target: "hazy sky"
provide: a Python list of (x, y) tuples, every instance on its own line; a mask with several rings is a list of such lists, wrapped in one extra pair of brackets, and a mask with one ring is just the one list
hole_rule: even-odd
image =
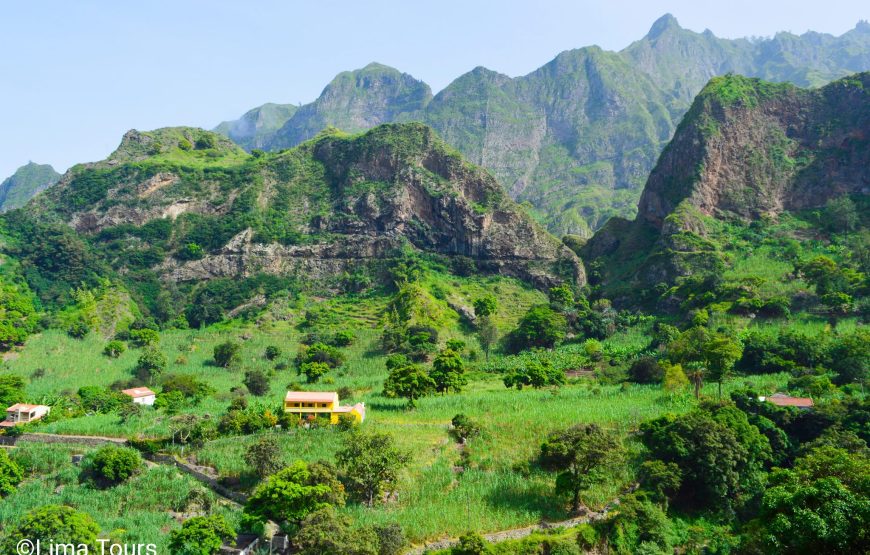
[(782, 30), (801, 33), (809, 29), (840, 35), (862, 19), (870, 19), (870, 1), (819, 0), (706, 2), (698, 0), (579, 1), (441, 0), (437, 2), (348, 0), (270, 1), (55, 1), (30, 0), (0, 3), (0, 180), (29, 160), (53, 164), (60, 172), (75, 163), (102, 159), (116, 147), (124, 131), (184, 124), (209, 128), (266, 101), (295, 103), (312, 101), (336, 73), (378, 60), (424, 80), (437, 92), (457, 76), (479, 65), (514, 76), (525, 74), (553, 58), (559, 51), (594, 44), (617, 51), (645, 34), (654, 20), (670, 11), (683, 27), (698, 31), (708, 28), (721, 37), (768, 36)]

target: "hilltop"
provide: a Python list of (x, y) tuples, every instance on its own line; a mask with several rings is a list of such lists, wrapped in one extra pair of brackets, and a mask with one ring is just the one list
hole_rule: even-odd
[(6, 211), (21, 207), (40, 192), (57, 182), (60, 176), (51, 165), (42, 165), (31, 162), (17, 169), (15, 173), (0, 183), (0, 212)]

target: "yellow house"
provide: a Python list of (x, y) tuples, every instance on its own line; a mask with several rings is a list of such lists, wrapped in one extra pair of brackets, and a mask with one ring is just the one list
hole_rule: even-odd
[(332, 424), (338, 423), (340, 415), (349, 415), (359, 422), (365, 421), (365, 403), (358, 403), (352, 406), (340, 406), (337, 392), (311, 392), (287, 391), (284, 402), (284, 413), (298, 414), (300, 418), (313, 419), (319, 416), (328, 416)]

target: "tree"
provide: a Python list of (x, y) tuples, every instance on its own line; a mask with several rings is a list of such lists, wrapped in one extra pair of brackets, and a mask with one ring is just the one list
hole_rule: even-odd
[(0, 406), (7, 407), (25, 400), (25, 383), (23, 378), (14, 374), (0, 374)]
[(735, 364), (740, 358), (742, 354), (742, 346), (736, 339), (724, 334), (717, 333), (708, 339), (704, 344), (702, 348), (702, 354), (706, 367), (710, 374), (710, 378), (718, 384), (718, 395), (721, 400), (722, 394), (722, 383), (729, 375)]
[(670, 393), (674, 393), (681, 390), (684, 390), (689, 383), (688, 379), (680, 364), (667, 364), (663, 366), (664, 370), (664, 375), (662, 381), (662, 385), (665, 390)]
[(305, 375), (308, 383), (315, 383), (323, 376), (328, 373), (330, 369), (329, 365), (323, 362), (305, 362), (299, 367), (300, 373)]
[(683, 505), (714, 509), (729, 512), (735, 505), (740, 506), (760, 490), (763, 466), (771, 454), (768, 440), (754, 426), (750, 425), (745, 414), (732, 405), (727, 405), (710, 412), (701, 408), (680, 416), (668, 415), (641, 423), (641, 440), (650, 451), (650, 459), (656, 459), (679, 466), (682, 478), (680, 489), (676, 497)]
[(575, 302), (574, 293), (570, 286), (567, 284), (562, 284), (562, 285), (551, 287), (549, 291), (549, 297), (550, 305), (556, 310), (563, 312), (573, 307)]
[(98, 386), (84, 386), (78, 390), (78, 396), (83, 410), (99, 413), (110, 413), (130, 402), (130, 398), (120, 393)]
[(267, 394), (270, 389), (270, 384), (268, 376), (261, 370), (252, 370), (245, 373), (244, 384), (250, 393), (256, 396), (261, 396)]
[(241, 345), (236, 342), (228, 340), (215, 346), (213, 352), (213, 359), (216, 365), (223, 368), (228, 368), (238, 363), (241, 359), (240, 355)]
[(498, 303), (495, 297), (491, 295), (488, 295), (477, 299), (473, 303), (474, 313), (477, 318), (484, 318), (492, 316), (498, 311)]
[(136, 370), (136, 375), (139, 379), (153, 383), (164, 371), (168, 361), (165, 355), (158, 349), (154, 347), (149, 347), (141, 354), (137, 362)]
[(245, 505), (245, 513), (261, 521), (272, 520), (280, 523), (287, 522), (297, 525), (313, 511), (338, 503), (343, 504), (344, 494), (335, 480), (324, 480), (312, 473), (308, 465), (301, 461), (297, 461), (269, 477), (266, 482), (258, 486)]
[(260, 479), (264, 479), (276, 473), (284, 467), (283, 459), (280, 447), (276, 437), (272, 435), (265, 435), (247, 449), (243, 457), (246, 463), (253, 468)]
[(23, 479), (24, 473), (21, 467), (13, 460), (9, 457), (5, 449), (0, 449), (0, 497), (4, 497), (14, 492), (17, 486)]
[(354, 528), (351, 521), (347, 516), (338, 514), (333, 507), (327, 506), (312, 512), (303, 520), (293, 542), (298, 549), (300, 555), (342, 554), (351, 555), (379, 555), (379, 543), (378, 538), (373, 529), (365, 527), (361, 528)]
[(655, 498), (664, 505), (665, 510), (667, 510), (668, 500), (679, 491), (682, 478), (680, 469), (678, 465), (672, 462), (665, 462), (654, 459), (643, 462), (640, 467), (639, 478), (642, 487), (654, 494)]
[(183, 398), (197, 402), (214, 393), (215, 391), (208, 383), (194, 375), (190, 374), (172, 374), (165, 377), (162, 381), (162, 395), (175, 392), (179, 393)]
[(617, 461), (623, 449), (614, 435), (595, 424), (580, 424), (567, 429), (551, 433), (541, 447), (540, 460), (543, 467), (560, 472), (556, 480), (556, 491), (560, 494), (568, 494), (571, 499), (572, 511), (580, 510), (580, 494), (602, 478), (603, 474)]
[(302, 347), (299, 358), (300, 364), (307, 363), (324, 363), (331, 369), (339, 368), (345, 361), (345, 355), (335, 347), (321, 342), (317, 342), (307, 347)]
[(547, 305), (537, 305), (530, 308), (520, 321), (517, 328), (510, 334), (508, 343), (512, 352), (518, 352), (525, 349), (536, 348), (551, 348), (565, 337), (567, 325), (566, 318)]
[(118, 358), (122, 353), (126, 351), (126, 345), (123, 341), (117, 340), (113, 340), (108, 342), (105, 346), (103, 350), (103, 354), (111, 358)]
[(99, 553), (97, 537), (101, 529), (89, 514), (75, 510), (70, 506), (47, 505), (32, 510), (25, 515), (17, 525), (5, 531), (6, 540), (2, 551), (6, 553), (18, 553), (17, 547), (21, 541), (28, 540), (34, 545), (37, 541), (44, 542), (49, 540), (54, 544), (71, 544), (75, 546), (84, 545), (88, 547), (88, 552)]
[(664, 369), (655, 358), (647, 356), (638, 358), (634, 361), (629, 369), (629, 376), (632, 381), (645, 384), (661, 382), (664, 376)]
[(174, 555), (213, 555), (219, 552), (224, 542), (235, 538), (236, 532), (226, 520), (223, 515), (217, 514), (215, 515), (193, 517), (183, 522), (181, 529), (170, 531), (169, 542), (170, 552)]
[(372, 528), (377, 537), (378, 549), (378, 555), (400, 555), (407, 544), (407, 540), (400, 525), (395, 523), (384, 525), (377, 525)]
[(83, 466), (99, 481), (109, 485), (116, 485), (127, 480), (137, 472), (142, 466), (141, 455), (135, 449), (108, 444), (101, 447), (83, 462)]
[(384, 383), (384, 394), (389, 397), (402, 397), (408, 400), (408, 408), (413, 409), (416, 405), (417, 399), (432, 393), (436, 386), (435, 382), (423, 368), (415, 364), (407, 364), (405, 365), (392, 369)]
[(838, 197), (828, 200), (825, 206), (825, 213), (827, 217), (828, 228), (836, 232), (846, 232), (853, 231), (857, 226), (860, 221), (859, 213), (855, 204), (846, 194)]
[(346, 436), (344, 444), (336, 454), (336, 460), (349, 490), (365, 501), (370, 507), (385, 492), (390, 494), (398, 479), (398, 473), (410, 462), (410, 455), (398, 449), (392, 436), (388, 434), (364, 431), (356, 429)]
[(478, 325), (478, 337), (481, 345), (484, 350), (487, 362), (489, 358), (492, 347), (497, 344), (499, 337), (498, 329), (491, 316), (487, 316), (480, 319)]
[(526, 386), (530, 386), (537, 389), (548, 386), (559, 386), (565, 383), (565, 375), (564, 370), (554, 368), (549, 360), (545, 359), (541, 360), (534, 359), (529, 361), (522, 367), (516, 369), (506, 375), (503, 379), (505, 386), (509, 388), (515, 387), (516, 389), (521, 390)]
[(440, 393), (451, 392), (460, 392), (463, 386), (467, 384), (467, 380), (464, 363), (459, 353), (448, 348), (440, 352), (433, 361), (433, 367), (429, 374), (434, 381), (436, 391)]

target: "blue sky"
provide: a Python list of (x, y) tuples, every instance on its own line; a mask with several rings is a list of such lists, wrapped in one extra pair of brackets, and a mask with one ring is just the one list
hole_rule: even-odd
[(682, 26), (699, 32), (708, 28), (721, 37), (768, 36), (783, 30), (800, 33), (810, 29), (839, 35), (870, 16), (870, 3), (863, 1), (655, 1), (500, 1), (478, 0), (426, 2), (373, 0), (263, 1), (54, 1), (32, 0), (0, 3), (0, 180), (28, 160), (53, 164), (60, 172), (75, 163), (102, 159), (116, 147), (124, 131), (175, 125), (211, 127), (266, 101), (293, 103), (312, 101), (336, 73), (375, 61), (391, 65), (429, 83), (436, 92), (459, 75), (479, 65), (511, 75), (524, 75), (553, 58), (559, 51), (594, 44), (617, 51), (645, 34), (654, 20), (666, 12), (674, 14)]

